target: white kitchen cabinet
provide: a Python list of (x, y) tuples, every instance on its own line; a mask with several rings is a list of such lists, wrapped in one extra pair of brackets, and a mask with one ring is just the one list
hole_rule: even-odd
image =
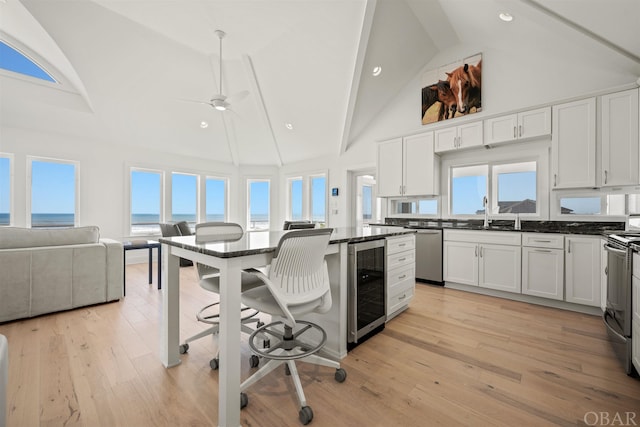
[(478, 273), (479, 269), (478, 254), (478, 245), (473, 243), (450, 241), (443, 241), (443, 278), (446, 283), (447, 281), (476, 286), (478, 285)]
[(639, 169), (639, 142), (638, 89), (624, 91), (605, 95), (601, 97), (601, 137), (602, 151), (600, 177), (602, 186), (636, 185), (640, 182)]
[(386, 238), (386, 301), (387, 321), (394, 317), (407, 308), (410, 301), (413, 297), (415, 290), (415, 235), (406, 235)]
[(493, 245), (487, 244), (479, 244), (479, 273), (478, 286), (480, 287), (516, 293), (521, 293), (521, 253), (520, 246)]
[(565, 301), (580, 304), (598, 307), (601, 307), (601, 254), (600, 250), (601, 237), (585, 236), (565, 235)]
[(551, 107), (547, 107), (539, 109), (521, 112), (514, 114), (491, 118), (484, 121), (484, 145), (493, 145), (521, 140), (530, 139), (538, 137), (547, 137), (551, 135)]
[(545, 298), (560, 300), (564, 300), (564, 236), (557, 234), (533, 233), (523, 233), (522, 252), (522, 293)]
[(552, 106), (552, 120), (553, 126), (551, 150), (551, 159), (552, 189), (596, 187), (596, 101), (594, 97), (586, 99)]
[(511, 292), (520, 293), (521, 289), (521, 254), (520, 250), (521, 234), (517, 233), (484, 231), (465, 231), (445, 230), (443, 246), (443, 273), (445, 281)]
[(401, 138), (397, 138), (379, 143), (377, 148), (378, 180), (378, 194), (382, 197), (407, 196), (435, 195), (439, 194), (440, 161), (438, 156), (434, 154), (433, 132), (428, 132)]
[(468, 148), (475, 146), (483, 146), (483, 121), (472, 122), (461, 125), (434, 130), (434, 151), (437, 153), (445, 151)]

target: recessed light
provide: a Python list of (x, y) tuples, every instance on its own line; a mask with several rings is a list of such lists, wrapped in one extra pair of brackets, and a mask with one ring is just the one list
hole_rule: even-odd
[(380, 75), (382, 71), (382, 67), (380, 66), (375, 66), (372, 71), (373, 76), (377, 76), (376, 77)]
[(285, 123), (285, 127), (289, 130), (293, 130), (293, 125), (290, 123)]
[(209, 125), (208, 122), (204, 121), (201, 121), (200, 126), (202, 129), (206, 129)]
[(500, 13), (499, 16), (500, 19), (505, 22), (511, 22), (514, 18), (511, 14), (507, 13)]

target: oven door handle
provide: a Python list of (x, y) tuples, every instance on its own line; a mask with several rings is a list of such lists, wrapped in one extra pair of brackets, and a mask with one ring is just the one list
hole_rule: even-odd
[(611, 316), (608, 310), (604, 310), (602, 318), (605, 325), (609, 331), (615, 335), (622, 341), (626, 341), (628, 339), (622, 335), (618, 332), (607, 322), (607, 318)]
[(610, 244), (605, 244), (604, 246), (605, 250), (616, 253), (620, 253), (621, 254), (626, 255), (627, 251), (625, 250), (615, 248), (609, 245)]

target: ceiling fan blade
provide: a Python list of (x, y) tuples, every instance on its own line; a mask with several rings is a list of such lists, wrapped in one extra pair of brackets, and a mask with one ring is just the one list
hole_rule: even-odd
[(204, 101), (189, 99), (178, 98), (177, 100), (183, 102), (194, 103), (207, 105), (211, 106), (212, 105), (210, 101)]
[(227, 102), (231, 104), (240, 102), (244, 99), (249, 95), (249, 91), (245, 90), (241, 91), (231, 95), (227, 98)]

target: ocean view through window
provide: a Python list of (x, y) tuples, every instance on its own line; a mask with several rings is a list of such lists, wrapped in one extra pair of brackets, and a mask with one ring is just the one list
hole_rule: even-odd
[(76, 225), (76, 180), (77, 168), (75, 164), (70, 162), (56, 161), (31, 160), (30, 164), (31, 186), (31, 227), (71, 227)]
[(205, 211), (206, 221), (211, 222), (223, 222), (226, 220), (227, 180), (223, 178), (217, 178), (209, 177), (206, 179), (205, 192), (206, 192), (205, 199)]
[(160, 230), (159, 225), (162, 200), (161, 195), (161, 190), (162, 176), (161, 172), (140, 170), (131, 170), (130, 184), (131, 222), (131, 234), (159, 234)]
[(248, 219), (247, 230), (268, 230), (270, 226), (269, 209), (270, 180), (260, 180), (248, 179)]
[(197, 221), (198, 191), (198, 176), (178, 173), (172, 173), (172, 184), (171, 195), (172, 203), (172, 222), (187, 221), (190, 225), (194, 226)]
[(323, 174), (322, 176), (311, 176), (311, 218), (312, 222), (321, 223), (326, 223), (326, 201), (327, 197), (326, 184), (326, 178)]
[(294, 221), (303, 219), (303, 182), (302, 178), (294, 178), (290, 180), (290, 216), (289, 214), (290, 219)]

